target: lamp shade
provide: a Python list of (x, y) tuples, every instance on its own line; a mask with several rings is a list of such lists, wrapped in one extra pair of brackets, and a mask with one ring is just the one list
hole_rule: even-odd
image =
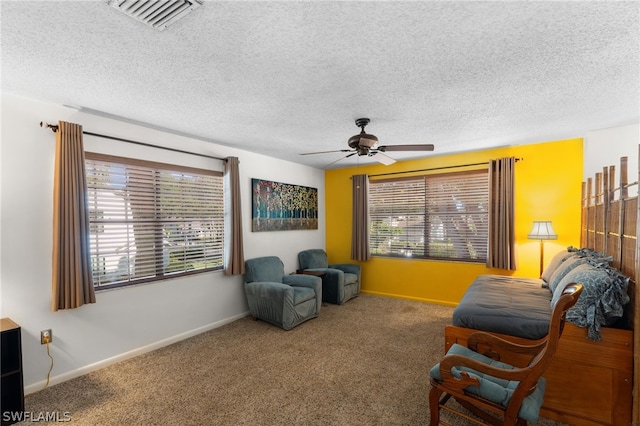
[(558, 237), (554, 230), (553, 230), (551, 221), (534, 221), (533, 227), (531, 231), (528, 236), (529, 239), (542, 240), (554, 240), (558, 238)]

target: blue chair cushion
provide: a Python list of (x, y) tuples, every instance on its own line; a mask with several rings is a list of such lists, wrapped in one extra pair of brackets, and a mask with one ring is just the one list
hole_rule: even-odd
[[(477, 378), (480, 382), (480, 387), (470, 386), (465, 390), (481, 397), (506, 407), (509, 402), (513, 393), (519, 382), (515, 381), (508, 381), (478, 372), (472, 369), (455, 367), (451, 370), (454, 377), (461, 377), (460, 371), (465, 371), (472, 377)], [(534, 423), (538, 422), (539, 411), (542, 404), (546, 383), (545, 379), (541, 377), (538, 382), (536, 390), (525, 398), (519, 411), (519, 417), (529, 422)], [(495, 360), (473, 351), (467, 347), (457, 344), (453, 344), (447, 353), (460, 355), (477, 360), (486, 364), (505, 369), (514, 369), (509, 365)], [(442, 381), (439, 363), (430, 370), (430, 376), (437, 381)]]
[(315, 299), (316, 295), (315, 291), (311, 288), (305, 287), (295, 287), (294, 285), (293, 290), (294, 294), (293, 295), (293, 301), (294, 305), (297, 305), (308, 300)]
[(358, 278), (357, 274), (349, 273), (344, 272), (344, 284), (347, 285), (353, 284), (357, 283), (358, 279)]

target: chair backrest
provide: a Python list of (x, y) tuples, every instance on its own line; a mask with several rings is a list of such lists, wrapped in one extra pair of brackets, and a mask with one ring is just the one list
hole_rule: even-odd
[(541, 348), (539, 352), (534, 356), (527, 367), (522, 370), (524, 377), (520, 380), (520, 384), (515, 389), (508, 407), (506, 411), (515, 416), (518, 411), (523, 399), (534, 390), (540, 378), (551, 363), (558, 347), (559, 341), (564, 329), (566, 314), (567, 311), (576, 304), (583, 289), (581, 284), (572, 283), (566, 287), (560, 298), (555, 305), (551, 315), (548, 334), (540, 344)]
[(559, 340), (563, 332), (566, 319), (566, 312), (577, 303), (583, 288), (581, 284), (572, 283), (565, 288), (560, 298), (556, 303), (552, 312), (549, 327), (549, 331), (545, 339), (546, 341), (544, 349), (535, 357), (531, 361), (530, 366), (536, 365), (540, 370), (540, 376), (551, 362), (559, 344)]
[(284, 270), (284, 265), (280, 258), (273, 256), (269, 256), (265, 257), (262, 257), (245, 260), (245, 276), (244, 274), (245, 283), (258, 282), (283, 282)]
[(301, 270), (302, 269), (328, 268), (328, 259), (327, 255), (325, 251), (321, 249), (310, 249), (300, 252), (298, 255)]

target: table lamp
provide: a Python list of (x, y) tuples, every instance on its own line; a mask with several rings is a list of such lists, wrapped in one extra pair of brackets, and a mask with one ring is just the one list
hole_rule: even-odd
[(532, 229), (528, 236), (529, 240), (530, 239), (540, 240), (540, 276), (542, 276), (543, 268), (544, 248), (543, 250), (544, 240), (554, 240), (558, 238), (558, 237), (554, 230), (553, 230), (551, 221), (534, 221)]

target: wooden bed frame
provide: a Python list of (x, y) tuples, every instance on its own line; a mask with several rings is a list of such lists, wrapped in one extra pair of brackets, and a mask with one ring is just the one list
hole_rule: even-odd
[[(629, 184), (627, 178), (627, 156), (621, 159), (620, 186), (614, 187), (615, 166), (605, 167), (595, 178), (595, 192), (591, 190), (593, 182), (591, 178), (582, 184), (581, 247), (588, 247), (613, 257), (612, 265), (630, 278), (629, 293), (631, 300), (625, 310), (625, 315), (614, 327), (601, 328), (602, 341), (592, 341), (587, 338), (587, 329), (567, 323), (554, 359), (544, 376), (548, 381), (540, 416), (564, 423), (579, 425), (639, 425), (640, 388), (639, 337), (633, 330), (640, 330), (639, 296), (635, 278), (639, 276), (638, 235), (640, 215), (638, 201), (638, 182)], [(445, 352), (454, 343), (465, 345), (468, 336), (476, 330), (448, 325), (445, 329)], [(508, 336), (513, 339), (531, 344), (529, 340)], [(635, 187), (633, 196), (629, 196), (629, 187)]]

